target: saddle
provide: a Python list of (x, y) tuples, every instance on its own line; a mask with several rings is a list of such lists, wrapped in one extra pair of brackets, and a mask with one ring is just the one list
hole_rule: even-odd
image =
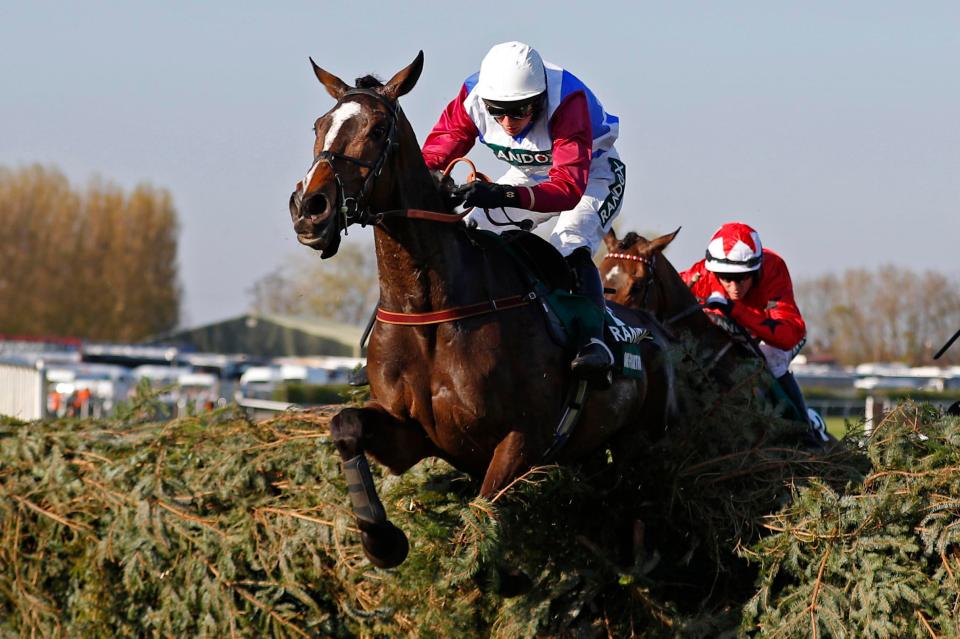
[[(574, 276), (565, 259), (553, 245), (539, 236), (523, 230), (512, 230), (499, 234), (483, 230), (474, 230), (477, 242), (483, 247), (503, 251), (512, 258), (522, 277), (536, 296), (544, 313), (547, 331), (555, 343), (574, 352), (581, 341), (581, 337), (602, 324), (604, 340), (614, 355), (614, 370), (617, 374), (638, 378), (644, 374), (639, 346), (646, 340), (652, 340), (651, 324), (657, 321), (651, 316), (645, 317), (641, 314), (633, 313), (629, 324), (621, 319), (608, 307), (603, 315), (588, 298), (573, 292)], [(636, 322), (638, 316), (642, 319), (641, 324)]]

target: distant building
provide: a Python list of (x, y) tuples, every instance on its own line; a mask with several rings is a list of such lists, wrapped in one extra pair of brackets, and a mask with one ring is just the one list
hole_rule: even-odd
[(250, 356), (263, 358), (319, 355), (357, 357), (361, 356), (359, 343), (363, 332), (362, 328), (329, 320), (285, 316), (256, 314), (252, 313), (197, 327), (177, 330), (144, 340), (144, 344), (213, 353), (243, 353)]

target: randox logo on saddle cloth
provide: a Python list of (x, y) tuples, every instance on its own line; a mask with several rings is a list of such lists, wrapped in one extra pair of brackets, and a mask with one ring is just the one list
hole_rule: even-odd
[(552, 165), (552, 151), (534, 151), (526, 149), (515, 149), (494, 144), (488, 142), (484, 142), (493, 152), (498, 159), (515, 166), (548, 166)]
[(610, 310), (606, 308), (605, 340), (615, 357), (616, 364), (625, 376), (638, 378), (643, 375), (642, 358), (640, 352), (640, 344), (645, 341), (654, 339), (649, 329), (641, 326), (628, 325), (614, 315)]
[(645, 327), (628, 325), (614, 315), (610, 309), (606, 309), (602, 317), (598, 308), (587, 297), (559, 290), (554, 290), (544, 296), (551, 311), (557, 316), (567, 337), (568, 345), (579, 343), (583, 338), (584, 333), (589, 334), (602, 322), (604, 329), (604, 340), (614, 356), (614, 368), (626, 377), (641, 378), (644, 374), (640, 346), (642, 342), (653, 339), (651, 332)]

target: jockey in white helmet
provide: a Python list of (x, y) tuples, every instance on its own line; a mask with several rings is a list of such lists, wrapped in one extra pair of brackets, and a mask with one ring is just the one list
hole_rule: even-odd
[[(606, 112), (594, 94), (573, 73), (543, 60), (535, 49), (518, 41), (495, 45), (483, 59), (479, 71), (466, 79), (455, 99), (449, 103), (426, 139), (422, 151), (427, 167), (435, 171), (444, 169), (451, 160), (466, 155), (478, 139), (510, 168), (493, 183), (474, 182), (453, 190), (453, 198), (476, 208), (468, 219), (482, 229), (501, 231), (513, 222), (528, 220), (529, 229), (558, 216), (549, 240), (567, 260), (578, 277), (578, 291), (604, 309), (603, 287), (592, 257), (621, 209), (625, 183), (625, 167), (613, 146), (618, 134), (618, 118)], [(603, 385), (614, 359), (599, 333), (586, 340), (572, 364), (574, 373)]]

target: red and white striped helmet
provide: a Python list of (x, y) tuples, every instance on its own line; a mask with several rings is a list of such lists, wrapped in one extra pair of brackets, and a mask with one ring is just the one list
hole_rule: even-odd
[(737, 222), (723, 224), (713, 236), (707, 248), (705, 265), (707, 270), (718, 273), (741, 273), (755, 271), (760, 268), (762, 259), (762, 246), (758, 233), (748, 225)]

